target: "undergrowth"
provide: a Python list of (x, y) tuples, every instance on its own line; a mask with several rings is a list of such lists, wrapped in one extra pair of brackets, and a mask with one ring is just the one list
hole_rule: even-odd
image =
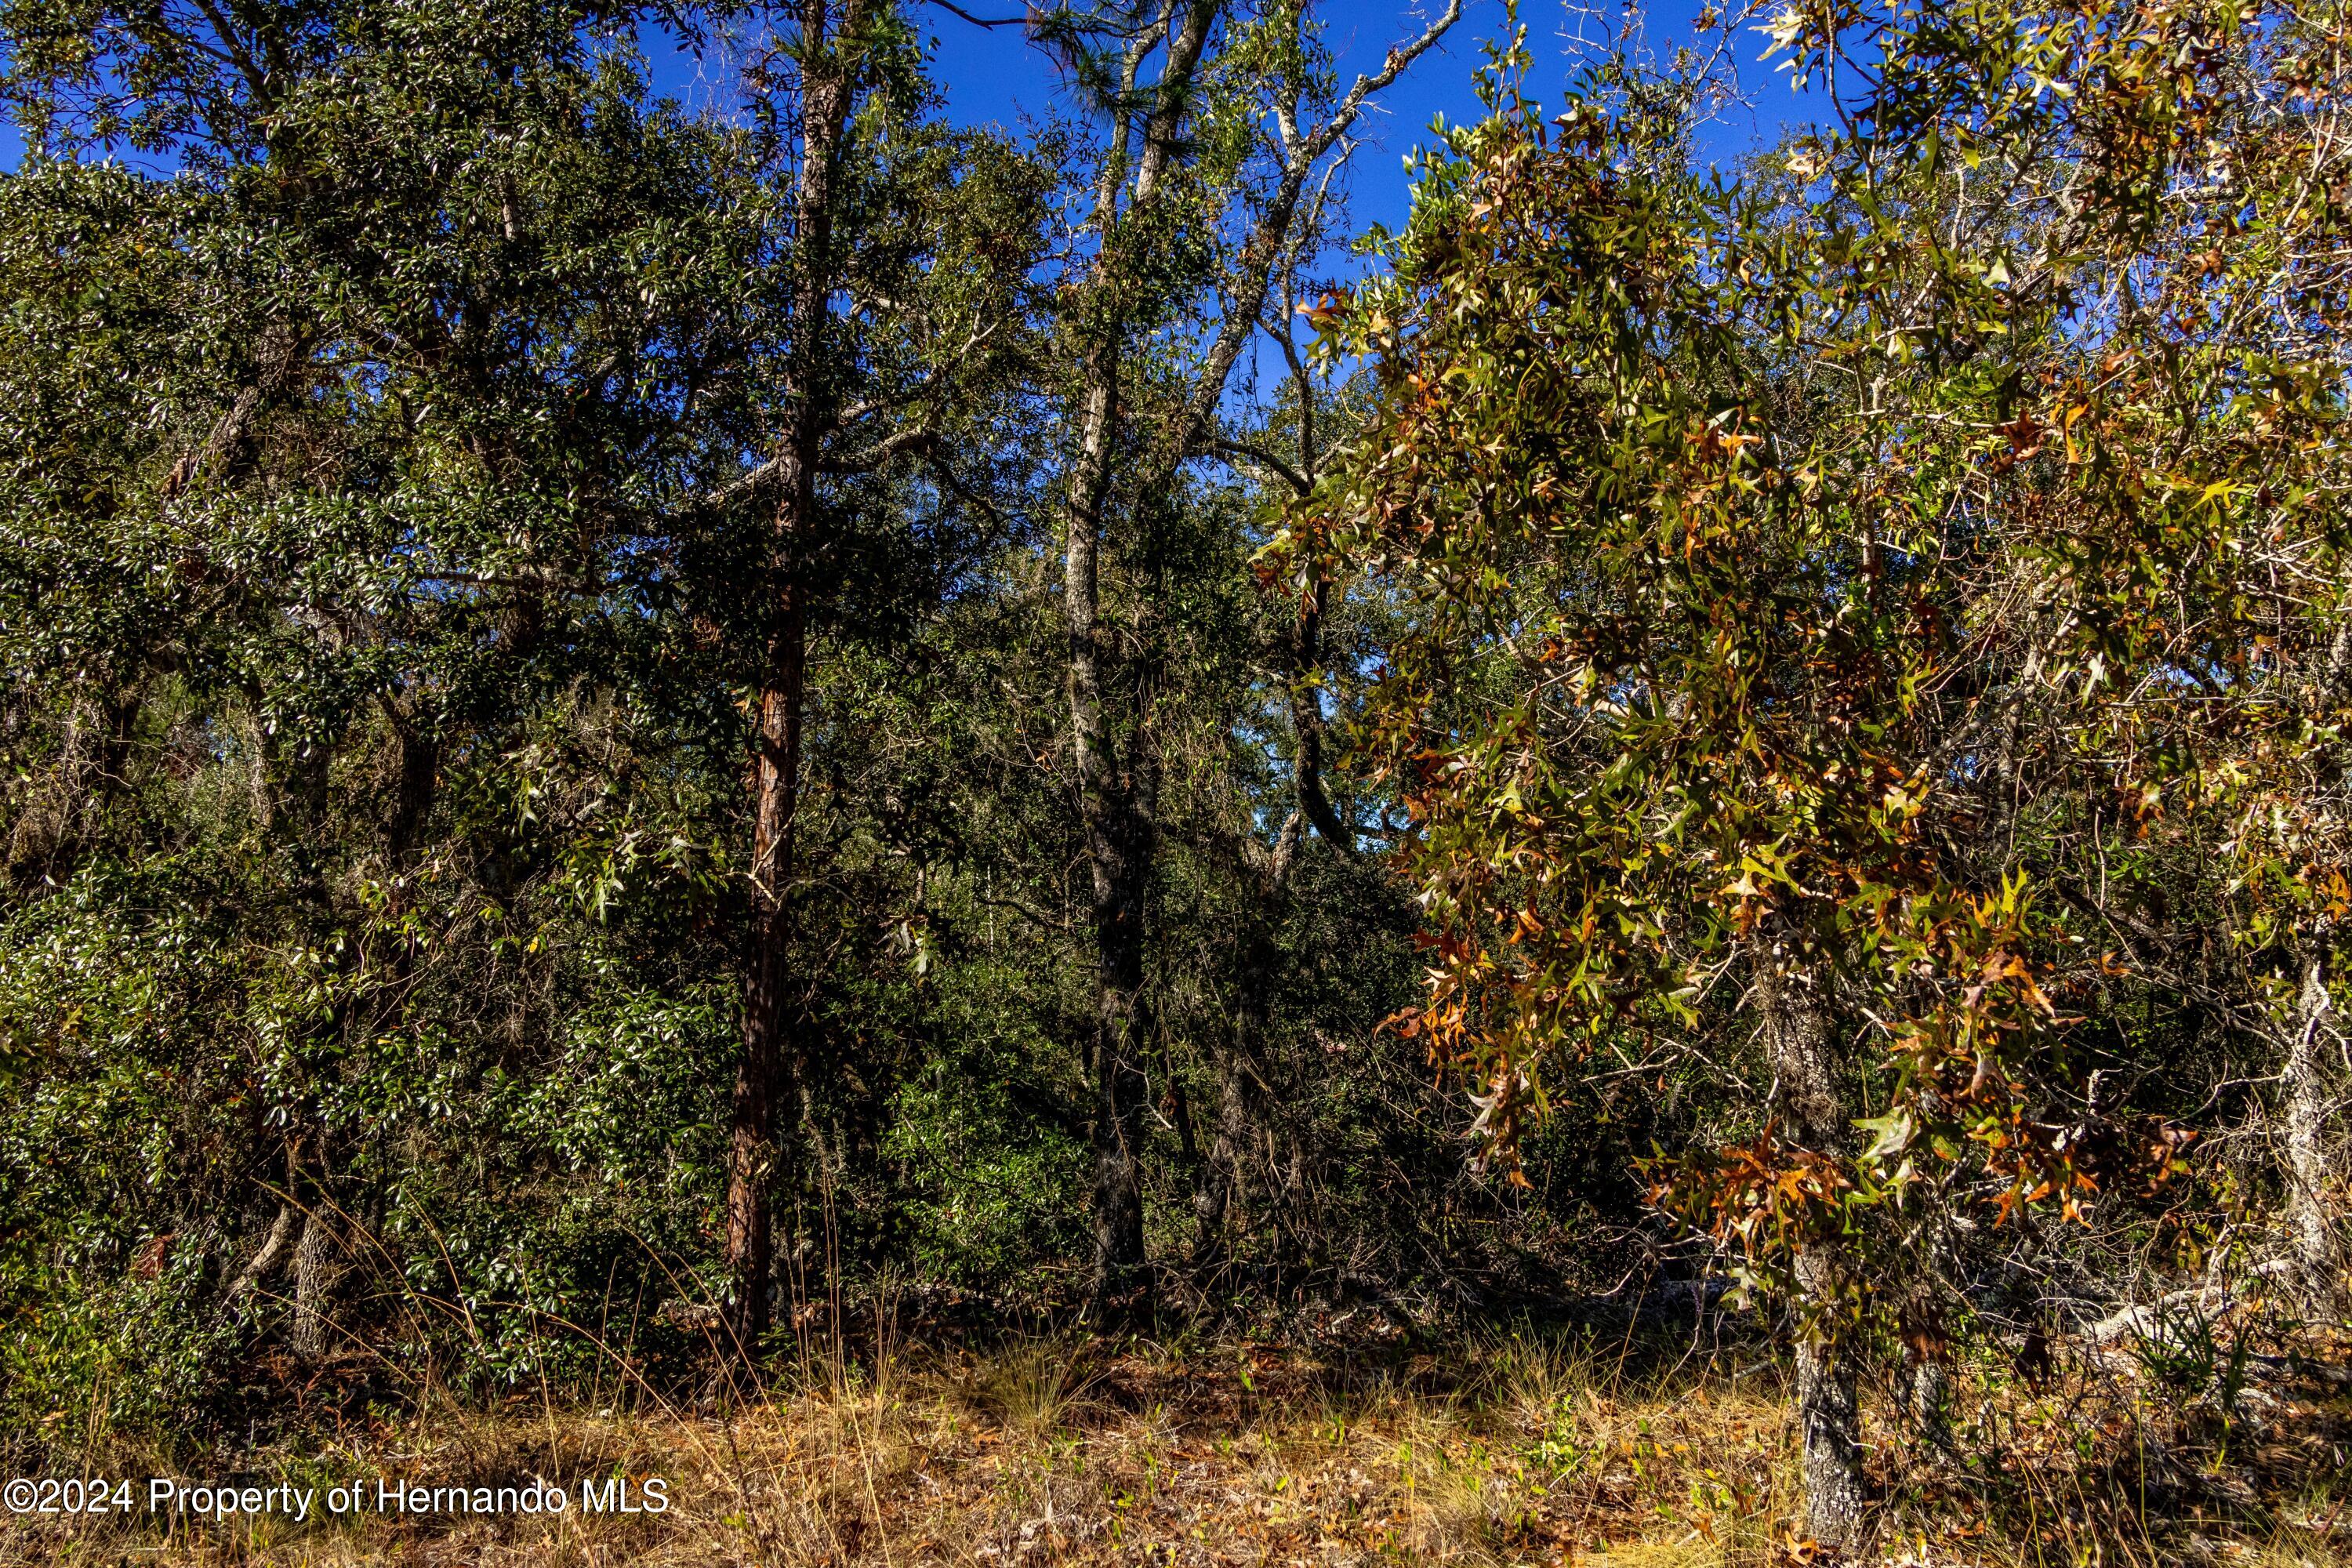
[[(169, 1474), (319, 1488), (389, 1477), (441, 1488), (561, 1482), (574, 1500), (562, 1515), (229, 1521), (164, 1528), (141, 1515), (0, 1523), (0, 1563), (29, 1563), (610, 1565), (965, 1565), (1294, 1563), (1592, 1564), (1670, 1568), (1810, 1563), (1816, 1553), (1791, 1531), (1799, 1492), (1784, 1367), (1754, 1344), (1728, 1347), (1664, 1329), (1604, 1332), (1517, 1325), (1438, 1341), (1270, 1342), (1181, 1333), (1167, 1338), (1013, 1335), (953, 1348), (874, 1342), (803, 1359), (748, 1400), (717, 1388), (686, 1399), (635, 1384), (561, 1404), (546, 1395), (382, 1407), (205, 1458), (105, 1433), (75, 1462), (96, 1475)], [(1874, 1419), (1869, 1430), (1881, 1562), (1912, 1565), (2232, 1563), (2267, 1568), (2345, 1563), (2347, 1398), (2325, 1362), (2269, 1357), (2227, 1411), (2179, 1396), (2137, 1355), (2076, 1345), (2033, 1387), (1989, 1356), (1955, 1366), (1948, 1448), (1899, 1419)], [(664, 1479), (670, 1505), (659, 1514), (585, 1513), (577, 1504), (581, 1479)]]

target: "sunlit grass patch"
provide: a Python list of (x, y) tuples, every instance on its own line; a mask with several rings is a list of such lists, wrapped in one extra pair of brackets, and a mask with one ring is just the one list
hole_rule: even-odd
[[(670, 1505), (661, 1513), (422, 1521), (371, 1518), (184, 1528), (168, 1535), (123, 1523), (7, 1522), (0, 1563), (301, 1565), (758, 1565), (761, 1568), (1030, 1568), (1048, 1564), (1606, 1564), (1620, 1568), (1782, 1568), (1811, 1560), (1799, 1535), (1795, 1438), (1779, 1377), (1769, 1368), (1518, 1327), (1428, 1352), (1351, 1359), (1245, 1342), (1112, 1342), (1064, 1334), (1007, 1338), (960, 1352), (823, 1357), (787, 1369), (751, 1403), (577, 1409), (519, 1399), (490, 1407), (442, 1399), (339, 1436), (314, 1433), (239, 1458), (250, 1473), (330, 1481), (388, 1473), (438, 1486), (528, 1476), (664, 1478)], [(2170, 1515), (2126, 1495), (2124, 1458), (2178, 1434), (2125, 1431), (2130, 1389), (2083, 1382), (2030, 1392), (1975, 1367), (1961, 1373), (1970, 1415), (1960, 1464), (1930, 1463), (1899, 1422), (1868, 1429), (1881, 1509), (1876, 1562), (1913, 1568), (2208, 1562), (2263, 1568), (2331, 1568), (2341, 1560), (2341, 1477), (2326, 1475), (2326, 1426), (2273, 1421), (2231, 1453), (2183, 1448), (2217, 1479)], [(2224, 1481), (2245, 1491), (2251, 1512), (2216, 1513)]]

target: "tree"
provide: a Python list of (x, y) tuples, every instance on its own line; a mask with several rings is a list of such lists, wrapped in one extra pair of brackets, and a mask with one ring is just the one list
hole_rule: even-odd
[[(2292, 678), (2287, 605), (2234, 568), (2252, 551), (2225, 497), (2261, 499), (2273, 541), (2300, 533), (2313, 431), (2331, 417), (2339, 369), (2280, 362), (2268, 334), (2232, 331), (2204, 353), (2187, 309), (2141, 303), (2217, 219), (2192, 200), (2183, 219), (2151, 194), (2234, 102), (2217, 84), (2253, 62), (2253, 42), (2191, 14), (2049, 14), (2018, 5), (1948, 30), (1935, 16), (1885, 17), (1843, 132), (1790, 149), (1747, 184), (1711, 184), (1685, 171), (1675, 109), (1691, 97), (1614, 62), (1548, 118), (1517, 93), (1509, 52), (1489, 76), (1491, 119), (1457, 133), (1426, 174), (1394, 276), (1326, 309), (1327, 349), (1375, 365), (1381, 405), (1318, 492), (1296, 505), (1279, 558), (1302, 588), (1361, 569), (1411, 606), (1369, 729), (1416, 823), (1403, 858), (1438, 930), (1433, 994), (1405, 1026), (1483, 1088), (1477, 1128), (1499, 1161), (1587, 1059), (1723, 1072), (1753, 1038), (1773, 1090), (1760, 1125), (1655, 1164), (1661, 1203), (1735, 1250), (1747, 1283), (1792, 1302), (1809, 1529), (1832, 1550), (1858, 1551), (1866, 1534), (1854, 1368), (1874, 1311), (1916, 1339), (1966, 1305), (1938, 1254), (1951, 1205), (1987, 1202), (2002, 1220), (2045, 1201), (2073, 1217), (2177, 1168), (2179, 1136), (2102, 1097), (2089, 1061), (2121, 1059), (2114, 1016), (2075, 1010), (2132, 966), (2099, 937), (2084, 872), (2142, 838), (2165, 790), (2280, 793), (2312, 800), (2295, 746), (2219, 758), (2184, 697), (2242, 678), (2257, 707), (2325, 683)], [(1801, 68), (1855, 68), (1810, 12), (1780, 22)], [(2289, 552), (2340, 584), (2326, 528)]]
[[(952, 463), (957, 430), (986, 426), (1004, 394), (1006, 368), (1023, 333), (1024, 277), (1038, 258), (1040, 179), (985, 137), (951, 137), (919, 123), (924, 91), (914, 35), (893, 7), (855, 0), (837, 16), (825, 0), (801, 5), (795, 33), (774, 46), (782, 70), (761, 89), (784, 101), (777, 134), (792, 187), (774, 317), (752, 352), (772, 380), (751, 392), (742, 441), (766, 457), (711, 497), (719, 509), (773, 504), (772, 534), (756, 569), (761, 590), (742, 622), (762, 650), (752, 681), (757, 719), (743, 1006), (743, 1054), (733, 1093), (726, 1250), (738, 1345), (753, 1355), (768, 1324), (775, 1197), (790, 1187), (789, 1137), (780, 1135), (780, 1114), (793, 1115), (808, 1062), (803, 985), (792, 973), (793, 887), (811, 638), (844, 608), (837, 579), (878, 563), (870, 536), (903, 526), (907, 500), (857, 488), (887, 468), (929, 458), (939, 471), (933, 503), (957, 505)], [(738, 555), (720, 551), (700, 595), (717, 616), (742, 615)], [(869, 601), (889, 596), (868, 581)]]
[[(1344, 144), (1368, 101), (1443, 37), (1461, 15), (1459, 0), (1338, 99), (1314, 49), (1307, 6), (1286, 2), (1252, 17), (1213, 0), (1169, 0), (1132, 9), (1061, 16), (1046, 32), (1082, 81), (1097, 82), (1110, 130), (1095, 170), (1084, 250), (1063, 292), (1071, 453), (1060, 499), (1070, 740), (1092, 879), (1097, 999), (1094, 1034), (1095, 1291), (1099, 1307), (1127, 1310), (1149, 1298), (1141, 1175), (1150, 1000), (1147, 992), (1147, 903), (1158, 847), (1160, 767), (1153, 718), (1166, 636), (1154, 605), (1164, 587), (1163, 535), (1185, 467), (1213, 449), (1213, 420), (1235, 363), (1255, 331), (1279, 258), (1295, 247), (1308, 187)], [(1218, 301), (1213, 328), (1173, 364), (1141, 356), (1139, 346), (1209, 297)], [(1115, 618), (1105, 607), (1106, 564), (1126, 580)], [(1229, 258), (1218, 255), (1216, 237), (1233, 228), (1243, 236)], [(1269, 137), (1250, 111), (1262, 98), (1275, 129)], [(1104, 543), (1114, 515), (1124, 520), (1107, 562)]]
[[(15, 826), (13, 866), (27, 906), (82, 868), (156, 864), (142, 797), (169, 784), (126, 765), (142, 731), (194, 727), (255, 778), (255, 814), (206, 852), (230, 910), (209, 978), (262, 1013), (258, 1100), (290, 1128), (280, 1150), (244, 1157), (240, 1189), (261, 1176), (263, 1239), (226, 1271), (228, 1299), (249, 1301), (292, 1253), (297, 1349), (315, 1357), (335, 1339), (321, 1296), (354, 1227), (383, 1219), (384, 1144), (417, 1082), (402, 1051), (511, 1066), (515, 1039), (457, 1026), (456, 970), (565, 947), (547, 931), (509, 942), (495, 922), (567, 886), (601, 924), (615, 901), (724, 903), (722, 829), (675, 783), (720, 747), (724, 773), (741, 756), (723, 691), (745, 675), (768, 738), (754, 802), (745, 1020), (727, 1258), (746, 1348), (765, 1323), (777, 1113), (792, 1011), (786, 970), (800, 706), (811, 632), (878, 627), (939, 576), (910, 534), (961, 550), (943, 486), (915, 495), (903, 470), (995, 412), (974, 390), (1001, 363), (1013, 298), (1036, 255), (1041, 175), (996, 141), (927, 127), (913, 45), (891, 15), (861, 10), (845, 35), (814, 11), (817, 91), (795, 77), (755, 83), (801, 118), (726, 127), (645, 102), (616, 11), (385, 13), (361, 6), (247, 16), (91, 15), (79, 51), (50, 12), (21, 19), (12, 92), (58, 155), (9, 181), (11, 268), (22, 296), (56, 302), (23, 319), (15, 342), (7, 622), (21, 637), (16, 693), (33, 713), (63, 697), (63, 749)], [(70, 155), (123, 133), (183, 162), (176, 177), (146, 180)], [(606, 731), (601, 763), (567, 744), (574, 726)]]
[[(433, 954), (464, 953), (504, 900), (499, 868), (452, 853), (436, 828), (458, 796), (495, 795), (541, 693), (597, 668), (661, 574), (641, 545), (714, 466), (708, 432), (682, 415), (739, 334), (730, 316), (757, 263), (756, 174), (740, 136), (647, 104), (617, 36), (632, 11), (296, 7), (12, 13), (8, 92), (45, 155), (9, 180), (9, 264), (18, 298), (38, 301), (11, 342), (12, 465), (5, 590), (18, 701), (36, 715), (61, 690), (90, 689), (117, 740), (103, 822), (68, 840), (17, 835), (20, 933), (110, 945), (142, 929), (143, 900), (173, 887), (211, 952), (153, 1002), (194, 1028), (209, 1008), (249, 1055), (223, 1065), (202, 1037), (163, 1026), (119, 1062), (68, 1054), (43, 1070), (136, 1073), (141, 1059), (215, 1087), (183, 1109), (232, 1124), (171, 1194), (198, 1271), (218, 1268), (223, 1305), (243, 1311), (293, 1249), (296, 1350), (316, 1357), (344, 1338), (324, 1298), (355, 1223), (381, 1213), (383, 1147), (410, 1108), (401, 1057), (447, 1038)], [(250, 777), (249, 806), (170, 799), (188, 763), (131, 767), (155, 749), (215, 758)], [(85, 155), (124, 136), (178, 172), (145, 178)], [(79, 791), (79, 719), (45, 793)], [(226, 1260), (257, 1196), (266, 1232), (240, 1262)], [(26, 986), (28, 1038), (58, 1038), (37, 1009), (59, 998)]]

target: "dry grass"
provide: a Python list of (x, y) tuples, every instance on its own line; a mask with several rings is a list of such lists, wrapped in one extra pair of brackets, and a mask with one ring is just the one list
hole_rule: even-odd
[[(1352, 1363), (1247, 1343), (1177, 1351), (1056, 1338), (1013, 1343), (984, 1357), (879, 1358), (879, 1373), (816, 1373), (796, 1391), (736, 1414), (439, 1408), (311, 1451), (304, 1462), (257, 1456), (247, 1478), (325, 1484), (383, 1474), (430, 1485), (512, 1484), (533, 1474), (568, 1482), (573, 1506), (562, 1516), (262, 1521), (159, 1533), (137, 1521), (0, 1524), (0, 1563), (569, 1565), (1041, 1568), (1049, 1564), (1610, 1564), (1619, 1568), (1715, 1568), (1806, 1561), (1793, 1536), (1793, 1436), (1774, 1368), (1629, 1372), (1615, 1347), (1522, 1333), (1428, 1354)], [(2210, 1562), (2285, 1568), (2343, 1563), (2341, 1456), (2272, 1454), (2278, 1495), (2253, 1500), (2236, 1526), (2095, 1529), (2096, 1509), (2064, 1501), (2061, 1472), (2113, 1477), (2113, 1455), (2070, 1426), (2063, 1389), (2008, 1406), (2004, 1458), (1976, 1488), (1921, 1479), (1903, 1433), (1874, 1431), (1877, 1471), (1889, 1497), (1883, 1561), (1908, 1564)], [(581, 1477), (665, 1477), (673, 1505), (658, 1516), (584, 1515), (577, 1505)]]

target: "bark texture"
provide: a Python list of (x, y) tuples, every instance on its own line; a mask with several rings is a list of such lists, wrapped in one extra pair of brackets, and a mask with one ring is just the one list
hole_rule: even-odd
[(1805, 1532), (1822, 1548), (1842, 1556), (1851, 1556), (1862, 1548), (1864, 1523), (1857, 1384), (1852, 1367), (1833, 1343), (1809, 1337), (1799, 1343), (1795, 1357), (1797, 1413), (1801, 1426)]
[(331, 1346), (331, 1312), (330, 1304), (336, 1268), (337, 1246), (331, 1212), (320, 1204), (313, 1206), (305, 1218), (294, 1258), (294, 1310), (290, 1343), (298, 1359), (312, 1363), (323, 1358)]
[(2345, 1301), (2344, 1260), (2326, 1142), (2330, 1085), (2325, 1045), (2332, 1016), (2324, 955), (2315, 951), (2305, 956), (2289, 1047), (2280, 1075), (2284, 1105), (2287, 1214), (2293, 1256), (2301, 1289), (2314, 1309), (2326, 1315), (2340, 1310)]
[(1949, 1461), (1957, 1457), (1950, 1418), (1948, 1373), (1943, 1361), (1932, 1356), (1916, 1356), (1906, 1368), (1906, 1394), (1909, 1415), (1924, 1448), (1939, 1461)]
[(756, 763), (751, 920), (745, 977), (742, 1052), (731, 1096), (727, 1214), (727, 1257), (732, 1301), (730, 1331), (739, 1353), (753, 1356), (770, 1325), (774, 1263), (773, 1216), (776, 1194), (788, 1173), (786, 1142), (778, 1136), (779, 1108), (797, 1105), (801, 1051), (793, 1037), (789, 963), (792, 931), (790, 904), (805, 659), (804, 630), (795, 608), (776, 640), (761, 700)]
[[(1851, 1557), (1864, 1545), (1865, 1524), (1857, 1378), (1850, 1350), (1833, 1329), (1843, 1260), (1828, 1242), (1801, 1246), (1794, 1262), (1801, 1310), (1813, 1325), (1801, 1334), (1796, 1349), (1796, 1400), (1801, 1443), (1805, 1531), (1823, 1550)], [(1788, 941), (1773, 941), (1756, 955), (1755, 987), (1767, 1047), (1779, 1086), (1780, 1108), (1791, 1131), (1808, 1146), (1825, 1154), (1840, 1152), (1845, 1142), (1846, 1121), (1837, 1092), (1831, 1018), (1815, 968), (1796, 955)]]
[(295, 1234), (298, 1214), (291, 1203), (281, 1203), (260, 1245), (232, 1279), (223, 1292), (224, 1308), (234, 1308), (260, 1285), (280, 1263)]

